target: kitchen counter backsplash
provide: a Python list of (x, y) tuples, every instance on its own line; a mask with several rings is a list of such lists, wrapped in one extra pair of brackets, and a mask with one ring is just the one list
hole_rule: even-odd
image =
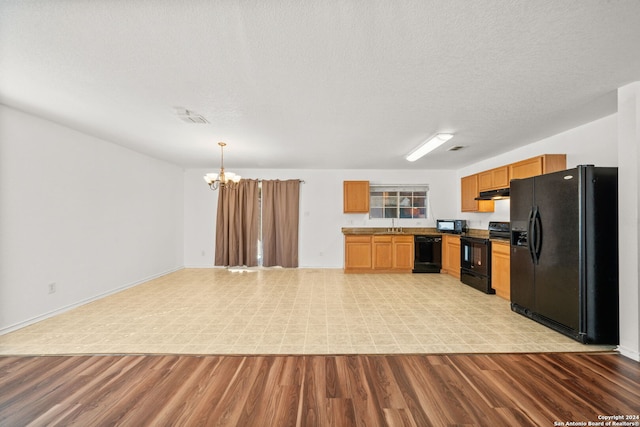
[[(403, 227), (398, 231), (390, 231), (389, 228), (383, 227), (343, 227), (341, 230), (344, 235), (364, 235), (379, 234), (410, 235), (441, 235), (445, 234), (437, 231), (434, 227), (430, 228), (410, 227)], [(467, 233), (464, 233), (460, 236), (465, 236), (487, 238), (489, 237), (489, 231), (480, 229), (469, 229)]]

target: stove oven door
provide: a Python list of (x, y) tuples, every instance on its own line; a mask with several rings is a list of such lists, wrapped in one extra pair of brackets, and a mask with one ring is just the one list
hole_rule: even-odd
[(496, 291), (491, 287), (490, 276), (490, 241), (486, 239), (481, 239), (467, 238), (463, 237), (461, 240), (461, 281), (466, 284), (486, 293), (492, 294)]
[(489, 276), (489, 264), (490, 260), (489, 255), (489, 241), (482, 239), (463, 238), (461, 240), (461, 268), (473, 272), (477, 275), (485, 276)]

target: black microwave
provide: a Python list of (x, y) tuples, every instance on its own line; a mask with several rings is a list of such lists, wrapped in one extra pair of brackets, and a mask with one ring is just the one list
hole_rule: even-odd
[(468, 230), (466, 220), (437, 220), (437, 231), (443, 233), (462, 234)]

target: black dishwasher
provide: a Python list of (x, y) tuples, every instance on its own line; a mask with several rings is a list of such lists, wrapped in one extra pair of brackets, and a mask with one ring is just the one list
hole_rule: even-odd
[(442, 238), (438, 237), (421, 235), (415, 235), (414, 239), (415, 255), (413, 273), (440, 273), (441, 267), (441, 254)]

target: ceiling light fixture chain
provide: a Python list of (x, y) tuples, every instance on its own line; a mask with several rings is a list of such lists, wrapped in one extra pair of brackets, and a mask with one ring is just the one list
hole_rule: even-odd
[(220, 171), (218, 174), (214, 173), (207, 173), (204, 177), (204, 179), (212, 190), (216, 190), (219, 188), (223, 188), (227, 187), (232, 188), (236, 187), (232, 184), (236, 184), (241, 180), (241, 176), (231, 172), (225, 172), (224, 167), (224, 148), (227, 144), (224, 142), (217, 142), (221, 149), (221, 162)]

